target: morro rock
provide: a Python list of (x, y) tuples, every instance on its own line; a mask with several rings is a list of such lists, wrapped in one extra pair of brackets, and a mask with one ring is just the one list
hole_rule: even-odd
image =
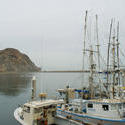
[(22, 53), (16, 49), (10, 48), (6, 48), (8, 49), (0, 50), (0, 72), (39, 72), (40, 70), (41, 69), (37, 67), (30, 59), (27, 55)]

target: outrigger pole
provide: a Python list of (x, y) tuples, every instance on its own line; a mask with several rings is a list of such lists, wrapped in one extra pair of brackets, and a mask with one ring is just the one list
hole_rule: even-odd
[(112, 29), (113, 18), (111, 21), (110, 28), (109, 41), (108, 45), (108, 49), (107, 62), (107, 87), (108, 97), (110, 97), (110, 94), (108, 88), (109, 90), (109, 58), (110, 46), (111, 42), (110, 44), (111, 39)]

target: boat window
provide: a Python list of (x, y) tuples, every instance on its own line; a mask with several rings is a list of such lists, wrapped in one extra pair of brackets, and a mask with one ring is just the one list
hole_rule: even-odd
[(72, 104), (69, 104), (69, 106), (72, 106)]
[(42, 108), (34, 108), (34, 113), (38, 113), (42, 112)]
[(24, 111), (28, 113), (30, 113), (30, 107), (24, 106)]
[(116, 105), (114, 104), (111, 105), (111, 110), (116, 110)]
[(69, 106), (66, 104), (65, 107), (66, 108)]
[(119, 104), (119, 109), (122, 109), (122, 104)]
[(78, 112), (78, 108), (75, 108), (74, 111), (77, 112)]
[(109, 109), (109, 105), (102, 105), (102, 107), (104, 111), (108, 111)]
[(123, 103), (123, 108), (125, 108), (125, 103)]
[(49, 105), (47, 108), (47, 109), (52, 108), (53, 108), (53, 105)]
[(55, 111), (52, 111), (52, 117), (55, 117), (56, 113)]
[(62, 92), (60, 92), (61, 97), (62, 96)]
[(89, 103), (88, 106), (88, 108), (93, 108), (93, 104)]
[(73, 108), (69, 108), (69, 111), (73, 111)]
[(56, 108), (57, 106), (56, 105), (52, 105), (52, 108)]

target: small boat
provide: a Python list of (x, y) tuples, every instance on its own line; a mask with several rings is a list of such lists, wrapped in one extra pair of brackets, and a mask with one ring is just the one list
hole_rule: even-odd
[(63, 100), (58, 100), (46, 99), (46, 93), (43, 93), (39, 94), (39, 95), (41, 99), (42, 100), (36, 100), (34, 99), (35, 91), (35, 78), (33, 78), (33, 87), (34, 89), (32, 91), (32, 101), (30, 101), (19, 107), (14, 111), (14, 115), (15, 119), (21, 124), (24, 125), (52, 125), (56, 124), (55, 119), (56, 112), (57, 108), (57, 104), (59, 104), (63, 103)]

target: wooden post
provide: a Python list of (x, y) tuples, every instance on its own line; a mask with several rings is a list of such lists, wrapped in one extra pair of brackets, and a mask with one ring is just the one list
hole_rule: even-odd
[(36, 96), (36, 78), (37, 77), (33, 76), (32, 81), (32, 95), (31, 99), (34, 100)]

